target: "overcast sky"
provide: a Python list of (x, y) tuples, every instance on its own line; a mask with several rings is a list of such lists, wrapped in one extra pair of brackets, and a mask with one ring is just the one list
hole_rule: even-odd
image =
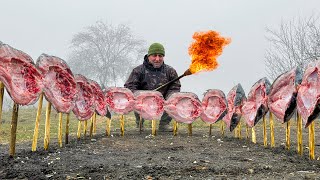
[(320, 14), (320, 0), (267, 0), (263, 1), (251, 0), (158, 0), (102, 0), (98, 1), (90, 0), (56, 0), (52, 1), (44, 0), (30, 0), (26, 1), (2, 0), (0, 6), (0, 41), (19, 49), (30, 55), (35, 61), (41, 53), (45, 53), (66, 59), (70, 49), (70, 42), (73, 35), (84, 30), (84, 27), (95, 24), (99, 20), (108, 22), (117, 25), (122, 23), (128, 25), (136, 36), (146, 41), (148, 46), (154, 42), (160, 42), (165, 46), (166, 52), (165, 62), (175, 68), (180, 76), (189, 66), (191, 61), (187, 51), (192, 39), (193, 32), (212, 30), (220, 32), (222, 36), (232, 38), (232, 43), (226, 46), (222, 55), (218, 58), (219, 66), (215, 71), (201, 73), (181, 79), (182, 91), (195, 92), (201, 99), (203, 93), (208, 89), (221, 89), (227, 94), (232, 87), (240, 82), (247, 94), (251, 87), (258, 79), (266, 76), (264, 64), (264, 54), (269, 45), (266, 39), (266, 27), (277, 29), (282, 21), (286, 21), (298, 17), (307, 17), (313, 14)]

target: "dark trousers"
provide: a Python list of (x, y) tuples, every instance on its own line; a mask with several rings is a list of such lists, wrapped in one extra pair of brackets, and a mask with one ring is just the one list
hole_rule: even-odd
[[(164, 112), (160, 120), (159, 126), (160, 125), (166, 125), (170, 123), (172, 119), (166, 112)], [(136, 119), (136, 124), (138, 128), (140, 120), (140, 115), (136, 112), (134, 112)], [(142, 117), (141, 120), (142, 126), (144, 122), (144, 120)]]

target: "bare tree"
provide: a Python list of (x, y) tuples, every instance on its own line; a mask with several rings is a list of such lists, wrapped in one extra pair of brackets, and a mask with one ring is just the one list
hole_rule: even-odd
[(101, 86), (105, 87), (111, 85), (117, 86), (117, 82), (123, 82), (129, 74), (128, 72), (131, 71), (132, 67), (136, 65), (138, 61), (142, 62), (144, 46), (145, 42), (136, 38), (135, 37), (128, 26), (121, 24), (116, 27), (100, 21), (93, 25), (86, 27), (85, 31), (77, 33), (72, 39), (71, 44), (72, 51), (68, 58), (69, 63), (73, 73), (77, 73), (82, 74), (89, 78), (97, 81)]
[(278, 76), (283, 73), (297, 66), (303, 68), (310, 62), (317, 60), (320, 56), (320, 34), (319, 18), (314, 15), (304, 19), (302, 18), (294, 19), (287, 22), (281, 22), (279, 30), (274, 30), (267, 28), (266, 30), (268, 34), (267, 38), (270, 43), (270, 47), (266, 52), (265, 58), (265, 62), (267, 74), (270, 79), (273, 80)]

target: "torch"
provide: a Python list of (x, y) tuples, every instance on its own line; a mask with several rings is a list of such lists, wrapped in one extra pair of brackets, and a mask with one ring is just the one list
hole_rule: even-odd
[(182, 78), (184, 77), (192, 74), (190, 70), (188, 68), (183, 74), (178, 77), (177, 77), (174, 79), (162, 85), (155, 89), (153, 90), (157, 91), (171, 84), (176, 81), (177, 81)]

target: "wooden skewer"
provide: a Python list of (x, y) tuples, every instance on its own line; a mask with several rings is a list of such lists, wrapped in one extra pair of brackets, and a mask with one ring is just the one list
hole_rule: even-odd
[(270, 137), (271, 135), (270, 139), (271, 147), (275, 147), (275, 142), (274, 129), (274, 125), (273, 116), (271, 112), (269, 112), (269, 116), (270, 128)]
[(78, 140), (80, 140), (81, 136), (81, 127), (82, 121), (79, 120), (78, 123), (77, 137)]
[(188, 124), (188, 136), (192, 136), (192, 124)]
[(224, 121), (223, 120), (219, 121), (222, 122), (220, 124), (221, 136), (224, 136), (225, 129), (224, 125)]
[(89, 131), (90, 139), (93, 135), (93, 131), (94, 123), (94, 114), (90, 119), (90, 133)]
[(212, 136), (212, 124), (210, 124), (209, 127), (209, 136)]
[(47, 103), (46, 114), (45, 129), (44, 145), (44, 150), (48, 150), (50, 139), (50, 122), (51, 106), (51, 102), (48, 101)]
[(241, 124), (242, 126), (241, 120), (238, 124), (238, 138), (241, 139), (242, 139), (241, 130)]
[(93, 134), (96, 134), (96, 119), (97, 115), (95, 111), (93, 115)]
[(124, 115), (120, 115), (120, 126), (121, 136), (124, 136)]
[(315, 122), (313, 121), (309, 126), (309, 158), (312, 160), (316, 159), (315, 158), (315, 136), (314, 132), (315, 128)]
[(39, 99), (37, 113), (35, 123), (34, 133), (33, 137), (32, 148), (32, 152), (36, 151), (37, 147), (38, 136), (39, 128), (40, 118), (42, 109), (43, 97), (43, 93), (41, 93)]
[(152, 136), (156, 136), (156, 120), (152, 120)]
[(266, 132), (267, 126), (266, 128), (267, 124), (265, 116), (267, 115), (264, 115), (263, 118), (263, 137), (264, 141), (263, 139), (264, 145), (264, 147), (267, 147), (268, 144), (267, 139), (267, 130)]
[(302, 136), (302, 120), (301, 116), (297, 111), (296, 115), (297, 123), (297, 151), (300, 156), (303, 154)]
[(63, 116), (62, 112), (59, 112), (59, 124), (58, 135), (58, 139), (59, 147), (62, 147), (62, 124), (63, 118), (62, 120)]
[(290, 120), (289, 120), (286, 125), (286, 149), (289, 150), (290, 148)]
[(0, 80), (0, 132), (1, 130), (1, 126), (2, 116), (3, 102), (4, 89), (4, 85)]
[(255, 145), (256, 143), (256, 136), (255, 127), (252, 127), (251, 130), (252, 136), (251, 134), (252, 141)]
[(84, 123), (84, 138), (86, 138), (87, 132), (87, 121), (89, 120), (85, 120)]
[(179, 122), (175, 121), (173, 123), (173, 135), (176, 136), (177, 135), (178, 127), (178, 123)]
[(246, 139), (249, 139), (249, 128), (247, 124), (246, 127)]
[(16, 135), (17, 127), (18, 117), (19, 105), (15, 103), (14, 102), (12, 115), (11, 128), (11, 133), (10, 146), (9, 155), (10, 157), (14, 157), (15, 153), (16, 141)]
[(69, 129), (70, 115), (70, 113), (67, 114), (66, 123), (66, 128), (65, 132), (66, 130), (65, 135), (65, 143), (68, 144), (69, 140), (68, 142)]
[(237, 138), (238, 138), (238, 127), (239, 123), (234, 130), (234, 137)]
[(106, 136), (108, 136), (108, 138), (111, 134), (110, 127), (111, 129), (111, 119), (107, 117), (106, 122)]

